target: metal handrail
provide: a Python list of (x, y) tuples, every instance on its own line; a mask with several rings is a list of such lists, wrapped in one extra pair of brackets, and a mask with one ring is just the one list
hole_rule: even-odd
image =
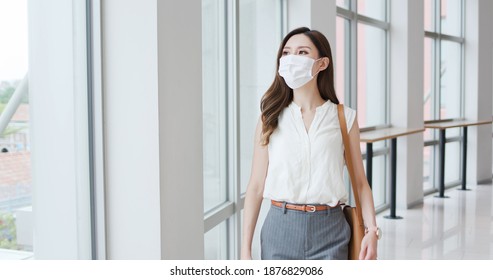
[(23, 97), (27, 94), (28, 90), (28, 76), (27, 73), (16, 89), (0, 116), (0, 135), (2, 135), (18, 108), (21, 103)]

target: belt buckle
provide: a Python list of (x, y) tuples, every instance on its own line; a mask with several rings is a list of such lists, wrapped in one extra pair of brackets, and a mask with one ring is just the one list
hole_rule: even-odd
[[(312, 205), (306, 205), (306, 212), (310, 212), (311, 213), (316, 212), (316, 207)], [(307, 209), (311, 207), (311, 210)]]

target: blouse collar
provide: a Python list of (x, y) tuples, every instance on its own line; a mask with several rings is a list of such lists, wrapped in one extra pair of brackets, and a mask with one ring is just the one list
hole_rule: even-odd
[[(316, 113), (325, 111), (328, 107), (331, 102), (330, 100), (327, 100), (325, 103), (317, 107), (316, 108)], [(300, 112), (301, 114), (301, 107), (292, 100), (292, 101), (289, 106), (292, 110), (296, 112)]]

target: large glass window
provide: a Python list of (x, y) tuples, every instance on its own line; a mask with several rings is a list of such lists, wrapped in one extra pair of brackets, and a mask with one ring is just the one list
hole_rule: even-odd
[[(0, 259), (20, 259), (33, 258), (33, 247), (37, 248), (35, 257), (46, 258), (54, 256), (75, 256), (86, 259), (96, 256), (90, 246), (96, 244), (96, 238), (91, 235), (91, 206), (94, 198), (90, 193), (91, 186), (90, 171), (94, 162), (89, 155), (90, 128), (89, 107), (88, 72), (94, 70), (88, 66), (89, 55), (86, 48), (88, 40), (87, 6), (84, 0), (72, 1), (70, 5), (62, 5), (48, 8), (35, 1), (17, 0), (0, 0), (0, 32), (2, 39), (0, 46)], [(62, 19), (54, 17), (52, 21), (45, 21), (48, 9), (53, 14), (63, 14)], [(62, 23), (72, 23), (71, 28), (55, 29)], [(62, 234), (76, 228), (75, 237)], [(53, 44), (45, 38), (56, 38), (61, 41)], [(32, 205), (32, 201), (36, 201), (35, 216)], [(32, 240), (36, 231), (36, 245)], [(30, 57), (28, 70), (28, 43)], [(41, 21), (47, 25), (35, 25)], [(35, 197), (32, 186), (36, 187)]]
[[(387, 20), (387, 0), (369, 1), (363, 0), (343, 1), (336, 1), (337, 7), (335, 54), (336, 84), (337, 95), (341, 102), (357, 110), (359, 126), (365, 130), (388, 126), (390, 122), (388, 115), (388, 45), (388, 36), (389, 24)], [(386, 204), (386, 183), (387, 157), (389, 150), (386, 142), (374, 143), (373, 178), (372, 186), (374, 194), (376, 208), (383, 208)], [(361, 145), (363, 153), (366, 145)]]
[(213, 260), (228, 259), (228, 250), (227, 246), (228, 242), (228, 220), (222, 222), (218, 225), (212, 229), (205, 233), (204, 241), (205, 249), (205, 256), (204, 256), (206, 260)]
[[(424, 20), (425, 32), (424, 55), (424, 97), (423, 101), (425, 121), (455, 119), (462, 118), (464, 109), (463, 76), (463, 47), (464, 43), (463, 32), (463, 0), (424, 0)], [(438, 143), (438, 130), (427, 129), (424, 134), (425, 145), (424, 154), (424, 189), (426, 193), (432, 192), (437, 185)], [(449, 129), (446, 131), (447, 139), (446, 154), (447, 162), (445, 172), (445, 182), (448, 187), (460, 183), (460, 169), (461, 132), (457, 129)]]
[(440, 0), (440, 32), (444, 34), (460, 37), (462, 36), (462, 14), (463, 16), (462, 10), (463, 0)]
[(202, 73), (203, 77), (203, 145), (204, 154), (203, 158), (204, 162), (204, 211), (208, 211), (226, 201), (227, 188), (226, 159), (226, 80), (226, 37), (225, 28), (226, 24), (225, 9), (225, 1), (205, 0), (201, 2), (203, 7), (202, 19), (203, 23), (202, 28), (202, 33), (204, 34), (202, 46), (203, 69)]
[(27, 43), (27, 1), (0, 1), (0, 32), (2, 39), (0, 46), (0, 191), (0, 259), (28, 258), (32, 255), (33, 245), (32, 189), (30, 141), (29, 128), (29, 105), (27, 85), (28, 58)]
[(456, 42), (444, 40), (441, 41), (441, 62), (440, 85), (440, 119), (458, 118), (461, 117), (461, 94), (462, 90), (461, 67), (461, 51), (462, 45)]
[(386, 31), (363, 23), (358, 23), (357, 60), (357, 99), (358, 121), (360, 127), (364, 127), (381, 125), (386, 123), (386, 101), (385, 103), (386, 92)]
[(336, 91), (338, 98), (341, 103), (345, 104), (345, 96), (350, 93), (351, 86), (350, 81), (351, 74), (349, 71), (352, 69), (348, 66), (350, 65), (351, 52), (349, 48), (350, 44), (350, 20), (346, 19), (342, 17), (337, 17), (336, 22), (336, 44), (335, 49), (336, 51), (334, 55), (333, 53), (336, 74), (335, 77), (335, 85)]
[(384, 21), (386, 20), (386, 0), (357, 0), (357, 10), (358, 14), (366, 16), (372, 18)]
[(203, 70), (204, 166), (205, 258), (210, 259), (234, 259), (239, 257), (240, 238), (236, 234), (241, 231), (241, 211), (245, 193), (250, 175), (253, 151), (254, 131), (260, 115), (260, 99), (273, 80), (276, 69), (276, 56), (282, 33), (282, 1), (276, 0), (259, 1), (251, 0), (238, 1), (214, 0), (204, 0), (202, 13), (203, 31)]
[[(227, 106), (227, 45), (227, 33), (226, 29), (227, 21), (226, 1), (220, 0), (203, 0), (202, 5), (202, 67), (203, 103), (203, 140), (204, 204), (204, 211), (206, 215), (216, 210), (229, 200), (228, 193), (228, 167)], [(228, 229), (226, 221), (207, 229), (204, 238), (204, 250), (206, 259), (228, 259), (227, 241)]]
[(240, 2), (239, 67), (239, 86), (240, 128), (241, 188), (241, 192), (245, 193), (250, 173), (253, 151), (254, 131), (260, 115), (260, 102), (261, 98), (272, 82), (275, 76), (276, 68), (276, 60), (278, 47), (281, 41), (281, 17), (279, 1), (273, 0), (265, 1), (245, 0)]
[(384, 126), (388, 124), (387, 103), (387, 37), (389, 25), (386, 20), (387, 9), (385, 0), (372, 1), (370, 5), (364, 0), (356, 1), (337, 1), (336, 37), (335, 48), (336, 86), (338, 97), (351, 107), (357, 109), (359, 126), (363, 128), (367, 127)]

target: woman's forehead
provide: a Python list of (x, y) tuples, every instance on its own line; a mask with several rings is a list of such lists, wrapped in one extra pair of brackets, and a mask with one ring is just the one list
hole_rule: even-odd
[(297, 35), (293, 35), (286, 43), (285, 48), (297, 48), (306, 46), (312, 49), (315, 47), (309, 38), (309, 37), (303, 34), (295, 34)]

